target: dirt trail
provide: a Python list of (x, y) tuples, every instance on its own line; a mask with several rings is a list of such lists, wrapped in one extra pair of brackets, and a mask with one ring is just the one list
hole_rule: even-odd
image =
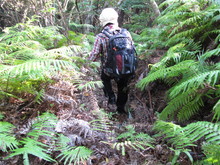
[[(119, 142), (116, 137), (127, 131), (126, 127), (131, 124), (134, 128), (136, 133), (143, 133), (151, 135), (153, 134), (152, 127), (155, 118), (153, 110), (159, 110), (163, 105), (164, 95), (166, 89), (157, 85), (157, 88), (153, 85), (144, 91), (141, 91), (134, 86), (147, 72), (146, 67), (146, 63), (142, 62), (137, 73), (138, 76), (131, 81), (129, 97), (126, 108), (129, 113), (126, 115), (119, 115), (115, 113), (115, 107), (110, 107), (107, 103), (107, 98), (105, 97), (101, 88), (97, 88), (88, 90), (78, 90), (77, 85), (65, 80), (65, 76), (57, 76), (55, 84), (47, 86), (43, 102), (39, 105), (33, 103), (29, 100), (34, 96), (25, 96), (30, 99), (26, 102), (20, 102), (15, 99), (10, 100), (10, 104), (4, 107), (5, 120), (13, 124), (17, 127), (17, 134), (40, 113), (42, 113), (48, 110), (56, 115), (60, 119), (56, 127), (56, 131), (65, 135), (72, 139), (74, 145), (83, 145), (93, 150), (94, 152), (89, 164), (100, 165), (125, 165), (130, 164), (135, 165), (144, 164), (153, 165), (160, 164), (167, 161), (168, 150), (167, 150), (161, 145), (155, 143), (155, 149), (152, 149), (148, 147), (144, 150), (135, 150), (126, 146), (126, 155), (122, 155), (122, 151), (111, 148), (111, 144)], [(99, 76), (97, 75), (92, 76), (84, 76), (88, 81), (93, 80), (99, 80)], [(98, 123), (102, 131), (95, 131), (96, 125)], [(32, 164), (39, 164), (39, 162), (34, 159)], [(156, 88), (153, 91), (152, 88)]]

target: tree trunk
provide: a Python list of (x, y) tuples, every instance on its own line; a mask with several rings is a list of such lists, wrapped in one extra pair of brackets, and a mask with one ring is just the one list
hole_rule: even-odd
[(152, 7), (155, 14), (155, 17), (158, 17), (160, 15), (160, 11), (158, 6), (155, 0), (150, 0), (150, 3)]

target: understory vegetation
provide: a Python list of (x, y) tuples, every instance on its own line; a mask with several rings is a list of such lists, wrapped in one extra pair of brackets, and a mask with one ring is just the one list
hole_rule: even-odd
[[(123, 16), (121, 25), (127, 28), (131, 33), (137, 49), (139, 61), (139, 66), (136, 77), (131, 86), (132, 88), (128, 110), (129, 114), (128, 121), (120, 121), (114, 118), (115, 113), (106, 111), (105, 102), (101, 99), (104, 95), (98, 96), (102, 91), (102, 84), (98, 76), (100, 63), (88, 61), (88, 55), (92, 48), (95, 36), (100, 27), (94, 27), (97, 23), (97, 16), (102, 7), (112, 6), (115, 1), (94, 1), (94, 5), (88, 1), (61, 1), (55, 4), (50, 1), (45, 1), (44, 12), (38, 15), (34, 13), (13, 23), (11, 18), (5, 23), (8, 27), (3, 27), (0, 36), (0, 153), (0, 163), (23, 164), (110, 164), (195, 164), (220, 165), (220, 83), (220, 45), (220, 5), (218, 1), (204, 0), (179, 0), (151, 1), (147, 2), (140, 0), (130, 2), (131, 1), (117, 2), (117, 8)], [(9, 4), (2, 3), (0, 10), (0, 21), (3, 20), (2, 11), (10, 8)], [(158, 4), (159, 16), (149, 5), (154, 3)], [(60, 9), (66, 4), (65, 13)], [(51, 19), (54, 12), (56, 17)], [(26, 1), (20, 1), (23, 5)]]

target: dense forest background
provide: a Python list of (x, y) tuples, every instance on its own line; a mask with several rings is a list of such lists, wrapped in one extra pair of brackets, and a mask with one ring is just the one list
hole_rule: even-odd
[[(138, 165), (185, 164), (206, 165), (220, 165), (220, 98), (220, 56), (220, 0), (132, 0), (121, 0), (115, 1), (105, 0), (0, 0), (0, 151), (0, 165), (31, 164), (51, 164), (123, 165), (127, 164)], [(87, 60), (96, 35), (102, 29), (97, 18), (104, 7), (113, 7), (119, 12), (119, 25), (128, 29), (131, 33), (138, 53), (139, 63), (135, 78), (131, 81), (129, 99), (127, 107), (128, 114), (126, 118), (119, 116), (107, 105), (107, 101), (102, 92), (102, 84), (99, 77), (99, 62), (92, 62)]]

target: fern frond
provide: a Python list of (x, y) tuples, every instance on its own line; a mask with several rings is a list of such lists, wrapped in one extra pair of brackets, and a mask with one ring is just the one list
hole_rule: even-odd
[(67, 145), (70, 143), (70, 139), (67, 137), (63, 135), (61, 135), (60, 138), (58, 145), (59, 145), (57, 149), (62, 152), (55, 158), (58, 159), (59, 157), (60, 161), (64, 161), (64, 165), (69, 164), (69, 165), (73, 163), (71, 162), (74, 162), (74, 165), (76, 164), (80, 164), (81, 161), (86, 160), (90, 157), (93, 151), (83, 146), (76, 146), (72, 147)]
[(178, 117), (178, 121), (185, 121), (189, 119), (194, 115), (200, 110), (200, 107), (204, 106), (203, 99), (202, 101), (202, 96), (201, 94), (197, 94), (195, 98), (191, 101), (186, 104), (182, 107), (181, 108), (178, 112), (177, 119)]
[(220, 117), (220, 100), (218, 100), (218, 101), (213, 108), (214, 113), (213, 120), (216, 119), (214, 120), (219, 121)]
[(189, 18), (185, 20), (180, 22), (178, 26), (175, 27), (172, 31), (169, 36), (169, 39), (172, 35), (173, 36), (179, 32), (181, 30), (179, 29), (183, 29), (184, 26), (195, 25), (193, 26), (198, 26), (198, 22), (199, 23), (203, 20), (205, 15), (206, 15), (205, 13), (199, 14), (201, 13), (194, 13), (192, 14), (194, 15)]
[(31, 131), (27, 133), (27, 137), (23, 138), (20, 142), (20, 147), (13, 150), (9, 157), (12, 157), (18, 155), (23, 155), (24, 160), (24, 164), (27, 165), (29, 164), (29, 160), (28, 155), (30, 154), (43, 159), (47, 161), (54, 162), (56, 161), (50, 157), (48, 149), (48, 145), (38, 141), (39, 139), (39, 137), (48, 137), (52, 138), (54, 134), (54, 132), (53, 131), (49, 131), (50, 128), (55, 127), (55, 125), (57, 122), (57, 117), (54, 115), (50, 113), (46, 112), (34, 120), (32, 122), (32, 126), (31, 124), (32, 129)]
[(56, 157), (61, 159), (59, 160), (62, 161), (64, 160), (64, 165), (69, 164), (69, 165), (73, 163), (71, 162), (74, 162), (74, 165), (76, 164), (80, 164), (81, 161), (86, 160), (91, 156), (92, 152), (91, 150), (83, 146), (78, 146), (80, 147), (66, 147), (64, 151), (63, 149), (62, 152)]
[(209, 71), (202, 73), (201, 73), (197, 75), (192, 77), (178, 85), (174, 87), (173, 88), (171, 92), (170, 90), (170, 97), (173, 98), (180, 94), (184, 92), (186, 92), (193, 88), (195, 89), (201, 87), (199, 88), (203, 88), (204, 86), (204, 84), (208, 84), (212, 86), (214, 86), (218, 81), (220, 76), (220, 70), (211, 70), (213, 71)]
[(136, 132), (135, 129), (136, 128), (132, 125), (127, 125), (126, 128), (127, 131), (123, 133), (122, 133), (118, 136), (117, 137), (118, 140), (123, 139), (127, 139), (132, 140), (129, 138), (132, 138)]
[(206, 156), (205, 160), (203, 160), (204, 164), (211, 165), (219, 165), (220, 161), (220, 156), (219, 158), (220, 152), (220, 146), (215, 144), (209, 143), (204, 143), (202, 146), (203, 151)]
[(167, 106), (163, 110), (160, 114), (159, 117), (160, 119), (165, 120), (169, 119), (173, 120), (175, 116), (174, 114), (176, 114), (183, 106), (188, 104), (188, 103), (193, 101), (197, 95), (197, 91), (192, 89), (192, 90), (189, 91), (177, 96), (169, 101)]
[(220, 56), (220, 47), (219, 46), (218, 48), (208, 51), (201, 56), (201, 58), (205, 60), (213, 56)]
[(72, 63), (67, 61), (60, 60), (47, 59), (43, 60), (29, 60), (24, 63), (18, 65), (12, 66), (5, 66), (5, 68), (4, 69), (0, 71), (1, 74), (7, 75), (11, 75), (15, 76), (19, 75), (26, 74), (26, 73), (31, 75), (31, 74), (36, 76), (37, 74), (41, 73), (41, 75), (48, 74), (53, 74), (54, 71), (60, 71), (64, 69), (74, 69), (78, 68)]
[[(121, 151), (122, 155), (125, 156), (126, 150), (126, 148), (135, 149), (133, 150), (139, 151), (140, 149), (144, 150), (147, 147), (154, 148), (153, 143), (154, 143), (154, 139), (147, 134), (143, 133), (142, 132), (137, 134), (133, 125), (130, 125), (126, 126), (127, 131), (121, 134), (116, 138), (119, 140), (124, 140), (121, 142), (116, 142), (112, 144), (113, 143), (107, 143), (108, 144), (114, 149)], [(102, 143), (106, 143), (107, 142), (104, 142)]]
[(12, 133), (14, 131), (12, 131), (14, 127), (15, 126), (7, 122), (0, 122), (0, 150), (4, 152), (7, 152), (9, 148), (11, 150), (16, 148), (18, 147), (18, 143), (16, 139)]
[(83, 51), (81, 46), (75, 45), (72, 45), (68, 46), (63, 46), (59, 48), (49, 50), (44, 52), (42, 56), (42, 57), (46, 58), (59, 59), (65, 59), (70, 60), (72, 56), (77, 56), (79, 54), (83, 54)]
[(101, 118), (103, 119), (92, 120), (90, 123), (92, 127), (92, 130), (97, 131), (99, 131), (107, 133), (112, 132), (110, 129), (112, 126), (112, 124), (105, 119)]
[[(218, 123), (214, 124), (210, 122), (205, 122), (205, 121), (188, 124), (186, 127), (181, 127), (178, 125), (169, 122), (161, 121), (157, 121), (154, 126), (154, 130), (155, 130), (159, 133), (155, 135), (158, 136), (162, 136), (168, 143), (172, 145), (171, 149), (175, 152), (184, 152), (189, 156), (187, 152), (191, 150), (184, 150), (191, 146), (195, 146), (196, 145), (192, 144), (203, 137), (205, 138), (205, 142), (207, 142), (209, 146), (210, 145), (219, 146), (220, 142), (220, 136), (219, 138), (220, 130), (220, 124)], [(208, 156), (210, 152), (211, 159), (212, 158), (216, 157), (214, 156), (216, 152), (212, 152), (213, 150), (209, 148), (205, 149), (206, 146), (204, 145), (205, 152)], [(176, 155), (175, 159), (179, 158)]]
[(53, 137), (53, 133), (50, 131), (46, 129), (50, 128), (54, 128), (58, 120), (56, 116), (55, 115), (48, 112), (46, 112), (44, 113), (35, 119), (31, 126), (32, 130), (27, 134), (29, 137), (34, 137), (36, 140), (40, 137), (38, 136), (42, 136)]
[(34, 101), (35, 102), (39, 104), (43, 101), (42, 99), (44, 95), (45, 92), (44, 89), (40, 90), (39, 92), (37, 91), (35, 92), (36, 94)]
[(24, 138), (21, 142), (20, 140), (21, 145), (25, 145), (21, 148), (18, 148), (11, 151), (14, 152), (10, 154), (9, 157), (12, 157), (18, 155), (23, 155), (25, 165), (29, 165), (28, 153), (29, 154), (30, 154), (43, 159), (47, 161), (54, 162), (56, 161), (50, 157), (52, 156), (46, 153), (49, 152), (45, 149), (44, 148), (48, 147), (48, 146), (44, 144), (33, 139), (26, 137), (28, 138)]
[(103, 86), (103, 85), (102, 81), (88, 81), (90, 82), (86, 82), (85, 84), (80, 84), (78, 87), (79, 90), (84, 90), (82, 89), (89, 90), (97, 88), (95, 87), (102, 88)]
[(140, 81), (137, 83), (137, 87), (141, 89), (141, 90), (145, 90), (144, 89), (149, 83), (154, 81), (158, 79), (165, 79), (175, 77), (181, 75), (183, 71), (189, 70), (189, 68), (195, 64), (195, 62), (191, 60), (187, 60), (182, 62), (181, 62), (176, 65), (163, 69), (160, 69), (156, 71), (152, 72), (150, 72), (148, 76), (144, 78)]
[(157, 136), (164, 136), (164, 139), (168, 141), (168, 143), (172, 144), (172, 146), (176, 149), (184, 149), (185, 147), (194, 146), (195, 146), (191, 140), (191, 139), (186, 136), (185, 134), (186, 133), (182, 131), (182, 127), (181, 127), (178, 125), (170, 122), (166, 122), (164, 121), (158, 120), (154, 125), (153, 129), (158, 132), (156, 135)]
[(205, 137), (205, 141), (214, 144), (220, 144), (220, 136), (219, 138), (220, 130), (220, 124), (218, 123), (214, 123), (216, 124), (209, 122), (202, 121), (200, 122), (192, 123), (183, 128), (184, 133), (185, 131), (186, 136), (190, 138), (192, 142), (193, 141), (196, 141), (202, 137)]

